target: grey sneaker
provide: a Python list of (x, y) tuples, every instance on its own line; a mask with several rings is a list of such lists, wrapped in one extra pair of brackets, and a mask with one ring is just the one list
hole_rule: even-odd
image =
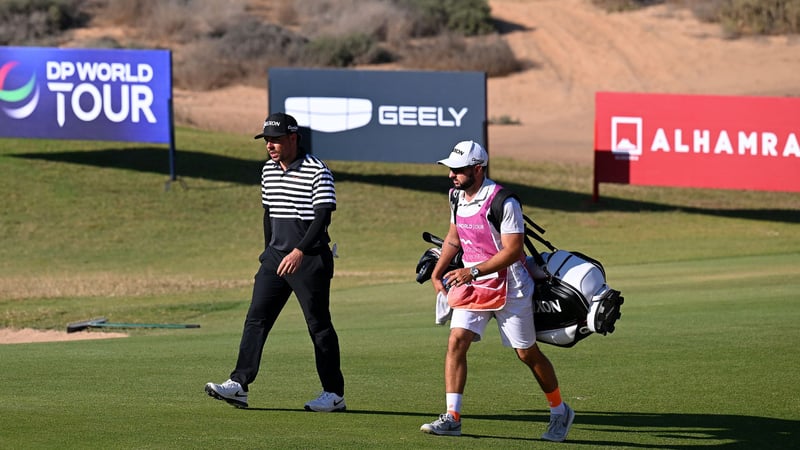
[(445, 413), (440, 415), (438, 419), (434, 422), (425, 424), (420, 427), (421, 432), (438, 435), (461, 436), (461, 421), (456, 421), (452, 415), (448, 413)]
[(549, 441), (561, 442), (565, 441), (568, 433), (572, 425), (575, 415), (574, 410), (565, 403), (564, 402), (565, 410), (564, 414), (556, 415), (555, 414), (551, 415), (547, 431), (542, 435), (542, 439)]
[(247, 400), (248, 394), (242, 387), (240, 383), (228, 379), (228, 380), (221, 384), (209, 383), (205, 384), (205, 392), (210, 396), (216, 399), (224, 401), (238, 408), (247, 408), (248, 406)]
[(346, 405), (343, 397), (331, 392), (322, 392), (317, 399), (311, 400), (304, 405), (304, 409), (307, 411), (324, 412), (338, 412), (346, 410)]

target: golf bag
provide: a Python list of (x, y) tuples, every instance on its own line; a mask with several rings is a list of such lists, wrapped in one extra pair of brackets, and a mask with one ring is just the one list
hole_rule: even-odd
[(552, 253), (539, 253), (542, 262), (537, 263), (535, 258), (529, 255), (526, 259), (529, 272), (534, 273), (544, 272), (545, 276), (537, 278), (533, 297), (535, 326), (537, 333), (537, 340), (558, 346), (569, 347), (593, 333), (605, 334), (615, 331), (615, 322), (620, 316), (620, 305), (625, 301), (618, 291), (610, 288), (606, 283), (605, 271), (601, 263), (581, 253), (555, 249)]
[[(594, 333), (605, 335), (614, 331), (616, 320), (621, 317), (620, 306), (624, 301), (620, 291), (612, 289), (606, 284), (605, 270), (600, 262), (581, 253), (559, 250), (540, 235), (546, 231), (525, 215), (525, 244), (529, 254), (526, 258), (527, 269), (535, 281), (535, 290), (532, 298), (537, 341), (561, 347), (571, 347), (581, 340)], [(416, 281), (421, 284), (431, 278), (431, 273), (441, 254), (442, 239), (424, 231), (422, 239), (437, 246), (426, 250), (417, 265)], [(503, 190), (496, 195), (490, 209), (489, 219), (497, 228), (502, 215), (502, 202), (513, 193)], [(448, 270), (463, 267), (460, 252), (450, 263)], [(550, 251), (539, 253), (533, 244), (532, 239), (544, 244)], [(437, 324), (444, 324), (441, 306), (437, 304)]]

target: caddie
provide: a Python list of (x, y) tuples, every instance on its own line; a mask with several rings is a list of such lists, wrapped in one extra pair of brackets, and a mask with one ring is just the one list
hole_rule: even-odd
[[(451, 195), (457, 204), (451, 204), (449, 229), (443, 244), (441, 255), (431, 274), (431, 279), (437, 295), (445, 292), (452, 310), (451, 325), (445, 361), (445, 411), (437, 420), (421, 425), (422, 432), (440, 435), (460, 436), (462, 403), (467, 376), (467, 353), (472, 343), (480, 340), (491, 318), (497, 321), (503, 345), (514, 349), (519, 359), (530, 368), (550, 407), (550, 422), (541, 439), (552, 441), (565, 441), (576, 414), (562, 399), (555, 371), (550, 361), (540, 350), (537, 344), (531, 296), (534, 290), (534, 282), (525, 266), (524, 243), (525, 226), (520, 203), (513, 195), (503, 202), (503, 214), (499, 229), (495, 229), (488, 219), (491, 202), (502, 187), (486, 177), (488, 154), (481, 145), (473, 141), (462, 141), (455, 145), (448, 157), (437, 162), (449, 168), (449, 177), (453, 184)], [(448, 269), (448, 263), (463, 249), (463, 268)]]

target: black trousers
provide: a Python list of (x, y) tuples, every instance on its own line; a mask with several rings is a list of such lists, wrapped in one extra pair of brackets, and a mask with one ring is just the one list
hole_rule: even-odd
[(330, 310), (330, 284), (333, 273), (333, 258), (329, 249), (325, 248), (317, 255), (305, 255), (300, 268), (293, 274), (282, 277), (277, 275), (277, 268), (286, 253), (269, 248), (261, 254), (261, 265), (255, 276), (252, 300), (245, 320), (236, 367), (229, 378), (239, 383), (247, 390), (249, 384), (255, 380), (259, 371), (263, 349), (269, 333), (293, 291), (302, 309), (315, 352), (316, 368), (324, 391), (344, 396), (344, 381), (340, 366), (340, 352), (338, 338), (331, 319)]

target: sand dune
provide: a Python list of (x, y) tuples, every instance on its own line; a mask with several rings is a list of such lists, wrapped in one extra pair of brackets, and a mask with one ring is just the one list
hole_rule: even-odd
[[(727, 40), (718, 26), (699, 22), (687, 11), (664, 5), (627, 13), (609, 14), (594, 7), (587, 0), (490, 0), (493, 16), (511, 25), (505, 36), (517, 56), (530, 62), (533, 68), (520, 73), (488, 80), (488, 117), (507, 116), (520, 121), (521, 125), (492, 125), (489, 131), (489, 149), (496, 154), (529, 160), (556, 159), (589, 163), (592, 159), (594, 92), (605, 91), (740, 95), (800, 96), (800, 40), (797, 36)], [(207, 129), (249, 134), (256, 130), (267, 108), (266, 88), (236, 86), (212, 92), (199, 93), (175, 90), (176, 116), (179, 122)]]

